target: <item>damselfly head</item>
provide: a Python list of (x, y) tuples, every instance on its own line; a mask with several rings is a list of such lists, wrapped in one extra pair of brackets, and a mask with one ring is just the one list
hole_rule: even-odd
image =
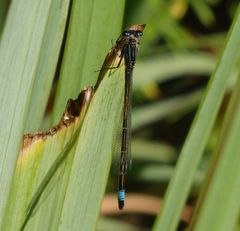
[(124, 37), (131, 38), (135, 39), (133, 38), (138, 38), (142, 36), (143, 35), (143, 31), (145, 27), (145, 24), (136, 24), (134, 25), (133, 25), (129, 27), (124, 30), (122, 36)]

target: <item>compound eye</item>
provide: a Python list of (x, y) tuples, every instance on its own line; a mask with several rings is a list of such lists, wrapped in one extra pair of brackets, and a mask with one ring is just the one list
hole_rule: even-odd
[(131, 34), (129, 31), (124, 31), (123, 34), (123, 36), (125, 36), (129, 37)]
[(144, 34), (140, 31), (136, 31), (136, 36), (138, 37), (140, 37)]

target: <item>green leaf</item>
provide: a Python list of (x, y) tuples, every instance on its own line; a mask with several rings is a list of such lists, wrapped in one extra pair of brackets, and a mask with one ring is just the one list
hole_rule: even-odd
[[(238, 82), (235, 87), (226, 116), (221, 136), (218, 147), (216, 150), (216, 154), (209, 170), (206, 187), (202, 189), (203, 195), (201, 196), (195, 216), (190, 230), (217, 230), (221, 231), (228, 230), (234, 230), (234, 227), (238, 220), (239, 216), (240, 200), (239, 201), (240, 189), (240, 173), (239, 169), (240, 155), (240, 144), (239, 140), (240, 128), (240, 78), (238, 78)], [(211, 218), (214, 213), (214, 219)]]
[[(65, 119), (72, 117), (65, 113), (62, 120), (58, 126), (51, 129), (45, 133), (38, 133), (31, 135), (26, 135), (26, 139), (24, 139), (24, 148), (20, 155), (4, 219), (3, 230), (16, 229), (33, 230), (34, 228), (44, 230), (76, 230), (80, 227), (86, 230), (93, 230), (96, 225), (99, 213), (102, 198), (104, 194), (110, 167), (112, 151), (116, 131), (120, 126), (123, 105), (124, 81), (124, 68), (122, 67), (114, 72), (110, 77), (105, 77), (91, 101), (86, 116), (85, 113), (88, 102), (83, 107), (79, 118), (73, 119), (71, 124), (67, 125)], [(118, 91), (114, 91), (117, 87)], [(78, 137), (77, 144), (75, 142)]]
[(51, 5), (49, 9), (49, 13), (47, 16), (47, 23), (45, 27), (44, 37), (42, 39), (41, 52), (38, 58), (37, 62), (37, 68), (35, 72), (34, 81), (29, 110), (27, 114), (25, 132), (31, 132), (35, 131), (40, 128), (41, 123), (43, 118), (46, 106), (52, 85), (55, 73), (58, 60), (66, 23), (68, 14), (69, 0), (60, 2), (55, 0), (51, 2)]
[[(59, 124), (46, 132), (30, 134), (25, 134), (15, 173), (11, 189), (7, 208), (4, 215), (4, 224), (1, 230), (22, 230), (30, 220), (30, 224), (26, 227), (33, 231), (33, 226), (46, 230), (56, 230), (56, 225), (58, 225), (67, 184), (71, 168), (71, 164), (75, 153), (73, 148), (79, 133), (80, 128), (89, 103), (92, 90), (89, 88), (82, 93), (76, 101), (69, 101), (67, 108)], [(54, 209), (54, 216), (51, 212), (51, 209)], [(34, 213), (34, 219), (30, 219)]]
[(192, 53), (194, 54), (188, 53), (190, 54), (182, 54), (166, 55), (156, 56), (137, 63), (136, 68), (135, 74), (136, 78), (134, 80), (134, 88), (137, 88), (147, 83), (152, 82), (159, 82), (159, 83), (171, 80), (173, 78), (179, 77), (183, 75), (189, 75), (193, 74), (204, 75), (209, 75), (212, 71), (214, 67), (215, 63), (215, 58), (209, 54), (199, 53)]
[(124, 67), (116, 70), (110, 78), (106, 77), (105, 78), (100, 85), (92, 101), (82, 127), (76, 149), (76, 153), (72, 168), (71, 174), (62, 212), (59, 230), (78, 230), (80, 226), (82, 230), (94, 230), (96, 225), (96, 221), (98, 217), (102, 198), (104, 194), (109, 172), (111, 161), (112, 150), (116, 132), (119, 128), (122, 115), (123, 100), (124, 92)]
[[(42, 117), (54, 75), (55, 69), (65, 25), (69, 1), (48, 0), (38, 1), (32, 1), (26, 0), (24, 4), (21, 2), (13, 0), (8, 15), (5, 28), (4, 33), (1, 39), (0, 50), (0, 79), (1, 83), (0, 90), (1, 102), (0, 111), (2, 118), (0, 128), (1, 139), (0, 144), (0, 170), (1, 174), (0, 181), (1, 186), (0, 211), (0, 227), (2, 227), (3, 217), (10, 219), (5, 214), (5, 209), (8, 208), (7, 203), (13, 175), (24, 129), (32, 130), (40, 126), (38, 124)], [(76, 66), (80, 63), (80, 67), (86, 64), (84, 72), (80, 75), (82, 86), (91, 78), (93, 80), (98, 74), (95, 70), (99, 70), (105, 52), (103, 47), (109, 47), (112, 37), (120, 28), (124, 5), (124, 0), (117, 4), (111, 1), (80, 1), (75, 0), (73, 4), (72, 16), (67, 38), (67, 45), (65, 54), (71, 54), (69, 59), (64, 58), (63, 65), (66, 63), (70, 64), (74, 62)], [(70, 70), (75, 70), (75, 80), (71, 84), (76, 94), (80, 88), (76, 82), (79, 76), (79, 69), (71, 66)], [(69, 91), (67, 96), (65, 89), (60, 94), (65, 94), (64, 98), (61, 102), (64, 104), (73, 91)], [(65, 73), (67, 77), (64, 82), (60, 81), (63, 85), (68, 83), (68, 72)], [(102, 24), (107, 21), (113, 21), (107, 27)], [(80, 45), (81, 50), (76, 50), (74, 44)], [(80, 28), (80, 35), (81, 39), (78, 40), (79, 31), (75, 28)], [(71, 34), (75, 34), (75, 29), (78, 35), (72, 38)], [(76, 54), (77, 59), (73, 59), (73, 53)], [(99, 41), (104, 41), (104, 44), (99, 44)], [(79, 26), (79, 14), (81, 26)], [(48, 220), (41, 221), (48, 223)], [(106, 36), (107, 40), (102, 38)], [(82, 58), (79, 59), (79, 53)], [(49, 215), (48, 219), (52, 220)], [(108, 8), (107, 12), (104, 8)], [(73, 49), (69, 48), (73, 45)]]
[(239, 8), (228, 36), (224, 51), (212, 76), (206, 92), (206, 96), (204, 97), (193, 123), (186, 141), (181, 152), (173, 178), (171, 180), (165, 197), (163, 206), (154, 226), (154, 230), (176, 230), (181, 211), (182, 210), (192, 183), (195, 174), (205, 146), (208, 140), (212, 128), (227, 85), (228, 78), (234, 70), (236, 64), (239, 62), (240, 54), (239, 48), (240, 44), (239, 36), (240, 32), (240, 8)]
[[(172, 176), (174, 172), (174, 168), (168, 165), (162, 165), (150, 164), (145, 167), (143, 167), (140, 171), (139, 170), (135, 176), (131, 176), (133, 177), (141, 182), (145, 182), (149, 184), (149, 182), (158, 183), (158, 184), (165, 183), (169, 182), (169, 181)], [(199, 187), (203, 180), (204, 176), (204, 171), (199, 169), (196, 173), (193, 180), (193, 187)]]
[(8, 7), (9, 7), (10, 0), (1, 0), (0, 3), (0, 40), (1, 38), (1, 37), (4, 26), (8, 11)]
[(67, 36), (68, 34), (60, 73), (60, 77), (57, 89), (56, 100), (54, 107), (53, 123), (56, 123), (59, 119), (65, 103), (69, 98), (75, 98), (84, 86), (94, 85), (96, 81), (100, 69), (105, 56), (111, 44), (111, 40), (116, 40), (120, 32), (122, 21), (125, 1), (114, 1), (108, 0), (104, 1), (88, 0), (75, 0), (72, 7), (71, 16)]
[(172, 162), (176, 160), (176, 150), (171, 146), (165, 143), (162, 143), (144, 140), (145, 139), (136, 139), (136, 138), (131, 140), (131, 148), (134, 158), (134, 160), (152, 161), (157, 162), (155, 161), (164, 162)]
[[(26, 0), (23, 5), (22, 1), (13, 0), (9, 10), (4, 32), (1, 39), (0, 50), (0, 79), (1, 83), (0, 88), (0, 95), (1, 101), (0, 112), (1, 116), (0, 131), (1, 138), (0, 143), (0, 170), (1, 174), (0, 181), (1, 186), (0, 209), (0, 216), (2, 219), (5, 208), (18, 154), (28, 111), (33, 87), (36, 76), (36, 72), (41, 69), (39, 59), (42, 55), (45, 37), (46, 27), (49, 22), (48, 17), (53, 6), (57, 0), (48, 1), (50, 0), (36, 1)], [(1, 218), (0, 227), (2, 221)]]
[(156, 102), (150, 105), (146, 106), (140, 108), (140, 107), (133, 110), (133, 116), (132, 129), (135, 130), (141, 127), (160, 120), (170, 115), (176, 114), (183, 111), (188, 111), (199, 103), (200, 100), (202, 95), (202, 90), (199, 90), (192, 93), (185, 94), (174, 97), (158, 102)]
[(197, 15), (202, 24), (206, 26), (210, 26), (214, 24), (212, 23), (215, 23), (215, 19), (213, 10), (211, 10), (211, 9), (207, 2), (203, 0), (198, 0), (200, 1), (189, 1), (189, 2), (193, 8), (193, 9)]

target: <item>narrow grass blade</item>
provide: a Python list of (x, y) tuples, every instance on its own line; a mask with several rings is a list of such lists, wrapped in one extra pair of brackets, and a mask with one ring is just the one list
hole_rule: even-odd
[[(99, 213), (101, 202), (103, 197), (108, 176), (110, 168), (111, 158), (113, 148), (114, 138), (119, 125), (116, 121), (120, 121), (119, 119), (122, 115), (123, 100), (124, 92), (124, 69), (123, 67), (116, 70), (112, 76), (104, 78), (97, 91), (94, 96), (83, 124), (76, 149), (76, 154), (74, 160), (67, 191), (62, 212), (61, 221), (59, 225), (59, 230), (95, 230), (96, 223)], [(116, 200), (116, 207), (117, 205), (117, 198)]]
[[(61, 46), (67, 20), (69, 4), (70, 0), (66, 0), (62, 1), (55, 0), (51, 2), (51, 3), (47, 17), (47, 21), (43, 38), (42, 39), (41, 51), (40, 55), (38, 59), (37, 68), (35, 72), (34, 81), (29, 110), (27, 114), (26, 124), (25, 129), (25, 133), (29, 133), (40, 129), (40, 127), (43, 117), (54, 77), (59, 56)], [(66, 102), (65, 100), (64, 106)]]
[(125, 1), (117, 1), (107, 0), (103, 1), (89, 0), (79, 0), (73, 2), (69, 27), (67, 34), (67, 39), (63, 58), (58, 87), (57, 86), (56, 101), (54, 107), (53, 124), (57, 122), (63, 110), (63, 106), (68, 98), (75, 98), (80, 91), (85, 86), (94, 85), (106, 53), (111, 44), (111, 40), (116, 40), (120, 32), (122, 21)]
[[(134, 181), (136, 181), (149, 183), (150, 182), (157, 184), (165, 184), (169, 182), (174, 173), (174, 167), (173, 167), (169, 165), (162, 165), (150, 164), (145, 167), (143, 167), (133, 176), (130, 172), (130, 177), (132, 177), (132, 179), (138, 179)], [(192, 186), (193, 186), (192, 190), (193, 189), (190, 193), (194, 193), (194, 188), (199, 187), (201, 184), (204, 178), (204, 173), (206, 172), (200, 169), (198, 169), (193, 179)]]
[(203, 190), (204, 194), (201, 198), (200, 204), (198, 204), (198, 210), (190, 229), (188, 230), (216, 230), (221, 231), (230, 230), (234, 230), (234, 227), (238, 220), (239, 216), (240, 200), (239, 201), (240, 189), (240, 173), (239, 169), (240, 157), (240, 144), (239, 140), (240, 128), (240, 77), (233, 93), (227, 113), (218, 147), (208, 175), (208, 182), (206, 186)]
[(213, 125), (227, 85), (228, 78), (234, 70), (236, 63), (239, 62), (240, 52), (238, 48), (240, 44), (239, 36), (240, 32), (240, 9), (237, 10), (236, 16), (228, 36), (224, 51), (212, 76), (206, 92), (206, 95), (201, 104), (186, 141), (183, 148), (173, 177), (168, 188), (164, 201), (164, 204), (154, 226), (154, 230), (167, 230), (169, 231), (176, 230), (179, 218), (188, 194), (202, 154), (209, 137)]
[(199, 103), (203, 93), (203, 89), (196, 91), (192, 93), (185, 94), (168, 99), (158, 102), (152, 104), (141, 108), (136, 108), (133, 112), (133, 116), (132, 129), (134, 130), (138, 129), (143, 126), (153, 123), (175, 113), (184, 112), (182, 111), (187, 111), (192, 108), (196, 107), (198, 103)]
[(207, 75), (207, 76), (211, 74), (214, 68), (215, 64), (215, 59), (214, 57), (204, 53), (191, 53), (187, 54), (183, 54), (165, 55), (158, 56), (141, 61), (136, 65), (136, 69), (135, 76), (137, 77), (134, 81), (134, 88), (137, 88), (141, 86), (150, 82), (157, 82), (159, 83), (171, 80), (172, 78), (176, 78), (185, 75)]
[(214, 13), (207, 2), (202, 0), (198, 0), (200, 1), (189, 1), (189, 3), (195, 12), (197, 16), (201, 23), (205, 25), (205, 26), (209, 26), (213, 24), (215, 21)]
[(144, 139), (136, 139), (136, 138), (131, 140), (131, 147), (134, 158), (134, 160), (138, 160), (158, 162), (165, 162), (167, 163), (175, 161), (177, 156), (176, 151), (173, 146), (168, 145), (170, 144), (157, 142), (152, 141), (148, 141)]

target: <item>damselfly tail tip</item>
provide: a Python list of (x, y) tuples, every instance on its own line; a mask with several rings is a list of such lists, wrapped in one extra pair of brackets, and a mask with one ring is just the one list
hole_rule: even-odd
[(119, 190), (118, 195), (118, 205), (120, 210), (122, 210), (124, 208), (125, 196), (125, 190), (123, 189), (121, 190)]
[(124, 207), (124, 201), (119, 201), (118, 204), (120, 210), (122, 210)]

